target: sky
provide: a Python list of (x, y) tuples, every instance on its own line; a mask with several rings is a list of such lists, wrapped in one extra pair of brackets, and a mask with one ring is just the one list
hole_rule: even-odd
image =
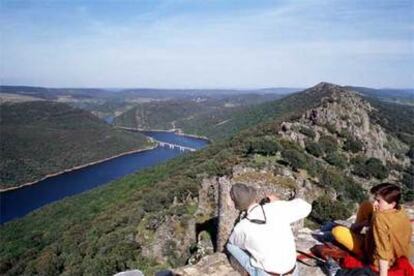
[(414, 0), (337, 0), (268, 1), (218, 0), (151, 0), (147, 1), (107, 0), (84, 1), (76, 0), (0, 0), (0, 82), (4, 85), (23, 85), (57, 87), (79, 87), (122, 88), (140, 87), (153, 88), (234, 88), (243, 89), (277, 87), (309, 87), (323, 81), (344, 85), (354, 85), (378, 88), (414, 88)]

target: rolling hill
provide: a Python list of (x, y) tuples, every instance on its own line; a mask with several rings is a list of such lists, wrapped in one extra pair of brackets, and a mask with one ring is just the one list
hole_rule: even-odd
[(283, 97), (283, 95), (273, 94), (241, 94), (237, 95), (225, 95), (205, 96), (195, 96), (189, 99), (174, 99), (163, 101), (156, 101), (137, 104), (132, 108), (114, 118), (114, 124), (118, 126), (150, 130), (151, 129), (162, 129), (166, 130), (173, 129), (180, 129), (185, 133), (194, 134), (205, 127), (217, 124), (230, 118), (232, 114), (248, 110), (253, 106), (278, 99)]
[(34, 181), (51, 174), (123, 153), (134, 150), (146, 148), (150, 145), (145, 136), (135, 133), (127, 133), (116, 129), (100, 120), (88, 112), (71, 107), (65, 104), (45, 101), (30, 102), (7, 104), (2, 104), (0, 108), (0, 129), (1, 133), (0, 146), (0, 185), (2, 189), (18, 186), (25, 183)]

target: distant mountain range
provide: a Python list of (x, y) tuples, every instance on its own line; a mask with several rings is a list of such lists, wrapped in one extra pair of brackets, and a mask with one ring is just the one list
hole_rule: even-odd
[(159, 99), (166, 98), (184, 98), (200, 96), (215, 96), (249, 94), (287, 94), (302, 90), (299, 88), (277, 88), (255, 89), (189, 89), (156, 89), (146, 88), (112, 89), (88, 88), (52, 88), (25, 86), (0, 86), (0, 93), (16, 94), (37, 97), (41, 99), (55, 100), (63, 96), (69, 96), (78, 99), (86, 99), (117, 98), (140, 97)]
[(413, 100), (414, 98), (414, 88), (404, 89), (394, 89), (388, 88), (376, 89), (363, 87), (349, 86), (345, 86), (345, 88), (353, 90), (358, 92), (366, 96), (378, 97), (391, 98), (404, 98)]
[[(303, 90), (300, 88), (278, 87), (274, 88), (252, 89), (162, 89), (140, 88), (116, 89), (88, 88), (52, 88), (25, 86), (10, 86), (4, 85), (0, 87), (0, 102), (15, 101), (22, 101), (45, 100), (68, 102), (75, 104), (79, 104), (79, 107), (86, 103), (91, 107), (91, 103), (96, 107), (108, 102), (120, 104), (130, 102), (138, 102), (154, 100), (190, 100), (199, 97), (209, 97), (215, 99), (226, 97), (249, 95), (258, 95), (262, 96), (269, 95), (277, 95), (281, 96), (291, 94)], [(414, 104), (414, 89), (410, 88), (406, 89), (376, 89), (363, 87), (349, 86), (344, 87), (356, 91), (365, 96), (370, 97), (374, 97), (385, 101)], [(14, 97), (9, 96), (14, 94)]]
[[(255, 89), (167, 89), (145, 88), (127, 88), (123, 89), (101, 88), (53, 88), (29, 86), (0, 85), (0, 93), (11, 93), (22, 94), (41, 97), (50, 98), (56, 95), (78, 95), (86, 97), (103, 97), (115, 95), (119, 95), (123, 96), (128, 95), (138, 95), (148, 97), (182, 96), (215, 95), (253, 94), (288, 94), (301, 91), (304, 89), (303, 88), (281, 87), (275, 87)], [(344, 86), (345, 88), (357, 91), (368, 96), (407, 97), (413, 96), (414, 92), (414, 88), (399, 89), (389, 88), (383, 88), (377, 89), (365, 87), (353, 86)]]

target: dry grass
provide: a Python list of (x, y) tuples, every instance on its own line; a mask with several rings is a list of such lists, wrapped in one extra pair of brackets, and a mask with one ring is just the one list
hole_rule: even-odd
[(236, 176), (232, 179), (236, 182), (249, 183), (254, 183), (265, 184), (284, 187), (287, 188), (295, 188), (296, 184), (295, 180), (289, 177), (282, 176), (278, 175), (274, 175), (273, 172), (265, 171), (249, 171), (242, 174)]

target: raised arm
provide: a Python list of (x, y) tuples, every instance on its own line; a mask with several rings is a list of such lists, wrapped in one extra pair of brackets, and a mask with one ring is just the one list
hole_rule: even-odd
[(302, 199), (297, 198), (290, 201), (286, 201), (285, 204), (284, 209), (286, 209), (286, 217), (289, 223), (292, 223), (298, 220), (302, 219), (306, 217), (310, 214), (312, 208), (311, 204), (310, 204)]

